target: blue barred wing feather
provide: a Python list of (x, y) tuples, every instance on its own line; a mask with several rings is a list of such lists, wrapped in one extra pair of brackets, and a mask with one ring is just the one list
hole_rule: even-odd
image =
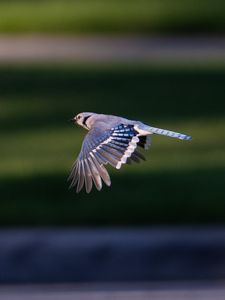
[(142, 160), (145, 160), (144, 156), (136, 150), (137, 146), (147, 149), (150, 145), (150, 141), (149, 136), (138, 136), (138, 132), (135, 130), (133, 125), (126, 125), (122, 124), (109, 130), (104, 130), (97, 128), (92, 128), (88, 133), (84, 139), (80, 153), (77, 159), (73, 165), (69, 179), (71, 182), (70, 187), (76, 186), (76, 191), (79, 192), (85, 184), (87, 194), (92, 190), (93, 182), (98, 191), (102, 189), (102, 179), (107, 186), (111, 185), (110, 177), (104, 165), (109, 164), (115, 168), (120, 169), (123, 164), (132, 162), (133, 161), (138, 163)]

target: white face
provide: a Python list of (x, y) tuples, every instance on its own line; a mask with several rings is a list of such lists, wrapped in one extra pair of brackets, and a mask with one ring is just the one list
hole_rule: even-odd
[(74, 119), (75, 123), (76, 123), (82, 127), (88, 130), (89, 129), (86, 121), (88, 120), (88, 119), (91, 115), (87, 113), (80, 113), (76, 116), (75, 117)]

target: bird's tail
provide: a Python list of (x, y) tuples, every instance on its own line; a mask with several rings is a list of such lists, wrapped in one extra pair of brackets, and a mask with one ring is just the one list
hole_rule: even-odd
[(157, 134), (166, 136), (174, 138), (177, 138), (183, 140), (191, 140), (192, 138), (193, 137), (184, 134), (168, 130), (154, 127), (145, 125), (141, 128), (138, 126), (140, 130), (144, 132), (144, 131), (149, 133), (150, 134)]

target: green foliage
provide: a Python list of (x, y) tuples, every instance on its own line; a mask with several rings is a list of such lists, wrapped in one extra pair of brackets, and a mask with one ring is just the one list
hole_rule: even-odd
[[(139, 66), (91, 68), (74, 65), (69, 67), (24, 67), (0, 68), (0, 117), (1, 121), (0, 174), (0, 225), (32, 225), (110, 224), (168, 224), (221, 222), (225, 222), (225, 192), (224, 188), (225, 172), (225, 155), (224, 85), (225, 75), (224, 70), (165, 69)], [(102, 192), (93, 191), (89, 196), (83, 192), (77, 195), (73, 190), (68, 190), (67, 178), (72, 162), (78, 154), (85, 131), (80, 128), (73, 127), (67, 120), (80, 111), (91, 111), (122, 115), (130, 118), (142, 120), (154, 126), (171, 129), (193, 135), (193, 141), (187, 142), (154, 135), (152, 148), (146, 153), (147, 162), (138, 165), (125, 166), (119, 171), (109, 168), (112, 175), (112, 188), (104, 187)]]
[(172, 33), (193, 32), (224, 32), (225, 28), (225, 21), (224, 14), (225, 4), (223, 0), (202, 0), (198, 1), (192, 0), (141, 0), (137, 1), (131, 0), (78, 0), (74, 1), (70, 0), (48, 0), (42, 1), (19, 0), (0, 1), (0, 32), (12, 32), (17, 33), (21, 32), (32, 33), (32, 32), (51, 33), (65, 32), (70, 33), (119, 33), (117, 32), (125, 33), (130, 32), (141, 33), (174, 32)]

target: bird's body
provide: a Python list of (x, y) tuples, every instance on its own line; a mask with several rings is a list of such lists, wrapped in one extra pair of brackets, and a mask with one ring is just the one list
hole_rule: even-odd
[(72, 168), (69, 178), (71, 181), (71, 187), (77, 185), (76, 191), (80, 192), (85, 183), (87, 193), (91, 192), (93, 182), (98, 190), (101, 190), (102, 186), (102, 179), (109, 187), (111, 184), (110, 177), (104, 165), (109, 164), (118, 169), (120, 169), (122, 164), (129, 163), (133, 161), (138, 162), (145, 159), (143, 155), (136, 150), (138, 146), (145, 149), (149, 147), (151, 142), (150, 137), (151, 134), (158, 134), (185, 140), (190, 140), (191, 137), (183, 134), (167, 130), (149, 126), (139, 121), (129, 120), (125, 118), (109, 115), (98, 114), (89, 112), (79, 114), (72, 120), (89, 131), (84, 140), (82, 146), (80, 153)]

